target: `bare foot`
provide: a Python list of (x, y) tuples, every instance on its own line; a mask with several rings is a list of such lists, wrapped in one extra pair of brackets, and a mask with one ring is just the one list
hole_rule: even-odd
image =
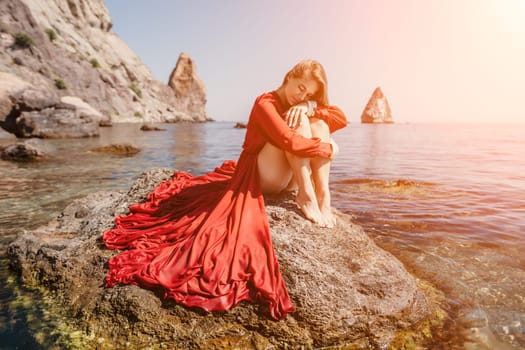
[(336, 224), (336, 218), (333, 214), (331, 208), (332, 207), (324, 207), (324, 206), (320, 208), (320, 210), (324, 218), (326, 225), (326, 227), (331, 228), (333, 228)]
[(315, 198), (313, 199), (307, 195), (298, 193), (296, 197), (296, 202), (306, 218), (317, 224), (322, 227), (328, 227), (324, 216), (321, 212)]
[(319, 205), (320, 211), (324, 218), (324, 221), (326, 225), (326, 227), (330, 228), (334, 227), (336, 223), (336, 219), (332, 212), (331, 205), (330, 206), (331, 201), (330, 194), (329, 192), (325, 192), (323, 193), (319, 193), (317, 194), (317, 198)]

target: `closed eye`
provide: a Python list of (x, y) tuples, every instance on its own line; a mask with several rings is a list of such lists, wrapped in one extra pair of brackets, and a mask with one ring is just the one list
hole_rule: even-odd
[[(299, 89), (301, 92), (302, 93), (306, 92), (307, 90), (306, 86), (302, 84), (299, 84)], [(312, 93), (307, 93), (305, 98), (308, 99), (312, 98), (315, 95)]]

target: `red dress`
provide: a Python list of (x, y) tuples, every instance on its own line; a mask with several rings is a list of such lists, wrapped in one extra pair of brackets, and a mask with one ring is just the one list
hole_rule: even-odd
[[(294, 309), (281, 275), (271, 240), (259, 178), (257, 164), (257, 155), (266, 142), (270, 142), (285, 150), (304, 157), (329, 156), (331, 151), (330, 144), (296, 135), (286, 124), (281, 116), (289, 108), (280, 102), (276, 92), (262, 94), (256, 99), (249, 120), (242, 152), (237, 162), (231, 160), (224, 162), (222, 166), (205, 175), (195, 176), (182, 172), (176, 172), (170, 180), (163, 182), (148, 195), (146, 202), (130, 206), (130, 215), (115, 218), (116, 227), (103, 233), (104, 244), (110, 249), (120, 249), (124, 251), (109, 260), (109, 272), (106, 278), (106, 286), (111, 287), (118, 283), (139, 285), (145, 288), (164, 290), (166, 298), (172, 298), (178, 303), (191, 307), (199, 307), (207, 311), (228, 310), (243, 300), (259, 301), (269, 304), (271, 317), (281, 319)], [(333, 131), (346, 125), (346, 118), (338, 107), (318, 107), (315, 115), (325, 120)]]

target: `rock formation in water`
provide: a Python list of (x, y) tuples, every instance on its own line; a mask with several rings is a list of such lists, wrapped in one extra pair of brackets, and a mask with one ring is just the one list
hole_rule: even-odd
[[(97, 112), (100, 124), (123, 121), (148, 122), (175, 122), (180, 120), (197, 121), (207, 120), (203, 104), (197, 109), (195, 100), (190, 114), (178, 109), (184, 96), (176, 96), (170, 87), (154, 79), (150, 71), (119, 37), (111, 30), (112, 22), (103, 0), (1, 0), (0, 5), (0, 72), (7, 73), (0, 76), (0, 123), (4, 123), (9, 117), (12, 125), (16, 124), (15, 117), (18, 112), (39, 112), (36, 105), (27, 110), (23, 106), (12, 112), (12, 107), (17, 105), (12, 96), (28, 89), (40, 96), (39, 101), (44, 104), (43, 108), (49, 108), (63, 97), (68, 96), (82, 100), (84, 104)], [(55, 113), (43, 112), (43, 118)]]
[(380, 88), (381, 87), (377, 87), (374, 91), (367, 104), (361, 116), (361, 123), (371, 123), (375, 124), (384, 123), (393, 123), (392, 113), (387, 99)]
[(101, 241), (102, 232), (112, 227), (115, 216), (126, 212), (130, 204), (140, 202), (161, 181), (168, 179), (173, 171), (157, 169), (143, 174), (127, 192), (96, 192), (72, 203), (55, 219), (34, 231), (24, 232), (8, 247), (11, 268), (18, 272), (22, 282), (27, 286), (43, 288), (52, 294), (56, 312), (64, 313), (70, 330), (78, 329), (99, 348), (124, 348), (130, 344), (137, 349), (154, 344), (161, 348), (209, 349), (244, 348), (270, 349), (320, 348), (328, 346), (369, 349), (383, 349), (393, 342), (399, 342), (415, 324), (429, 316), (430, 305), (414, 280), (395, 257), (376, 246), (360, 227), (353, 224), (349, 216), (336, 211), (338, 223), (332, 230), (322, 229), (304, 219), (291, 194), (265, 198), (273, 242), (283, 276), (296, 310), (279, 323), (270, 319), (267, 305), (244, 302), (227, 312), (207, 313), (199, 309), (185, 307), (162, 299), (162, 294), (132, 285), (104, 288), (104, 279), (107, 272), (106, 260), (119, 252), (105, 249)]
[(19, 162), (37, 161), (50, 158), (55, 151), (54, 147), (48, 143), (44, 143), (41, 139), (34, 139), (25, 140), (4, 146), (0, 146), (0, 159)]
[(243, 129), (247, 128), (247, 123), (239, 122), (237, 122), (234, 127), (235, 128), (239, 129)]
[(140, 128), (140, 130), (145, 131), (164, 131), (167, 129), (159, 127), (151, 123), (144, 123)]
[(205, 109), (206, 99), (205, 89), (203, 84), (196, 74), (196, 69), (194, 61), (186, 54), (182, 53), (179, 57), (175, 67), (170, 75), (168, 85), (174, 91), (177, 102), (177, 106), (178, 110), (183, 111), (197, 121), (205, 121), (209, 118), (207, 118)]
[(106, 153), (118, 155), (133, 155), (140, 152), (140, 148), (128, 143), (122, 143), (118, 144), (113, 144), (97, 147), (90, 150), (91, 152), (102, 153)]

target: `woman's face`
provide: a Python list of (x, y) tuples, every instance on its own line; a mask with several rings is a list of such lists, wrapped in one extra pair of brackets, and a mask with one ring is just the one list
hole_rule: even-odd
[(319, 85), (317, 81), (309, 77), (304, 77), (300, 78), (290, 78), (284, 87), (284, 95), (289, 105), (295, 105), (310, 99), (315, 95), (319, 87)]

